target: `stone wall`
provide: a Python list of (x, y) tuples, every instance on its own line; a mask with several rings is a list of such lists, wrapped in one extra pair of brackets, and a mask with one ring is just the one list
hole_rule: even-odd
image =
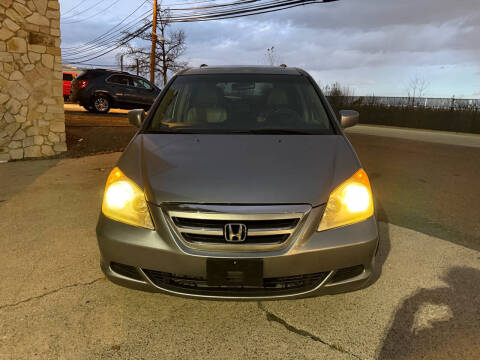
[(62, 88), (62, 64), (60, 48), (60, 14), (58, 0), (0, 0), (0, 160), (11, 160), (35, 157), (50, 156), (66, 151), (64, 116)]

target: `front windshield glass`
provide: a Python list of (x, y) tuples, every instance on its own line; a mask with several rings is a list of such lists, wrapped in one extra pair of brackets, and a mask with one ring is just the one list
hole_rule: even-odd
[(324, 107), (313, 85), (304, 76), (286, 75), (251, 75), (220, 74), (216, 75), (185, 75), (177, 77), (158, 106), (146, 131), (151, 132), (214, 133), (295, 133), (318, 134), (333, 134), (334, 132)]

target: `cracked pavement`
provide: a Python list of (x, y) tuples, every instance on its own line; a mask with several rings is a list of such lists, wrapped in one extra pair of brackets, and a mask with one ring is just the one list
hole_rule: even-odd
[[(381, 180), (389, 177), (381, 163), (375, 163), (359, 136), (360, 156), (368, 168), (381, 175), (374, 176), (383, 205), (380, 227), (381, 240), (376, 281), (368, 288), (352, 293), (291, 301), (241, 302), (200, 301), (124, 289), (105, 280), (100, 271), (95, 229), (104, 183), (119, 154), (107, 154), (76, 159), (29, 161), (0, 164), (0, 325), (0, 359), (152, 359), (156, 358), (275, 359), (477, 359), (480, 352), (480, 255), (470, 223), (478, 210), (471, 207), (471, 200), (465, 196), (465, 209), (456, 229), (454, 219), (447, 220), (454, 232), (440, 233), (439, 228), (423, 224), (420, 232), (415, 230), (416, 224), (391, 207), (393, 202), (387, 194), (399, 195), (399, 187), (388, 188)], [(436, 220), (437, 208), (431, 205), (432, 221)], [(466, 185), (445, 195), (466, 190)], [(460, 161), (452, 156), (442, 161)], [(478, 189), (470, 197), (478, 197)], [(390, 215), (396, 224), (389, 222)]]
[(285, 327), (285, 329), (301, 336), (303, 336), (328, 346), (333, 350), (345, 354), (352, 356), (357, 359), (361, 359), (359, 357), (345, 350), (341, 347), (337, 345), (328, 343), (323, 340), (317, 336), (304, 330), (299, 329), (288, 323), (283, 319), (266, 309), (262, 303), (263, 302), (257, 302), (259, 309), (265, 312), (267, 320), (271, 322), (275, 322), (280, 324)]

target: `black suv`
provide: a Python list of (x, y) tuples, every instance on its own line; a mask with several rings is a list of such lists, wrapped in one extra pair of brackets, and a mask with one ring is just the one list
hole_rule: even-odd
[(125, 109), (142, 108), (148, 110), (160, 92), (160, 89), (142, 77), (132, 75), (128, 73), (111, 70), (97, 69), (91, 69), (83, 72), (72, 81), (71, 100), (78, 103), (91, 112), (107, 113), (110, 108), (120, 108)]

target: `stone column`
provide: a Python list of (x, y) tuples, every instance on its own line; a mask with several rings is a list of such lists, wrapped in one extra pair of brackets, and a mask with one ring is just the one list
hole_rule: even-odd
[(58, 0), (0, 0), (0, 160), (12, 160), (25, 158), (51, 156), (66, 151), (65, 125), (62, 89), (62, 64), (60, 46), (60, 14)]

